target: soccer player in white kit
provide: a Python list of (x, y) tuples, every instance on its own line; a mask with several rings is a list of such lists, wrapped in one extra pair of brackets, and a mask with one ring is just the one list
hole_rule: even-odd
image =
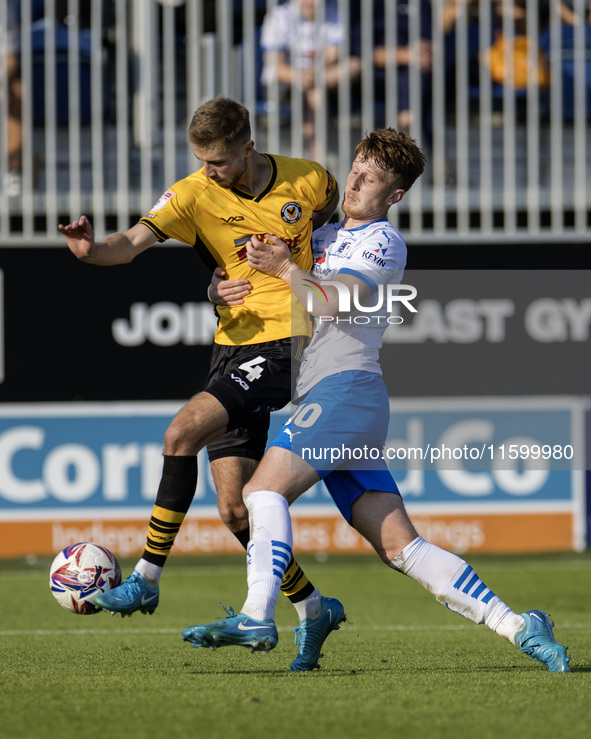
[[(357, 146), (344, 193), (342, 223), (325, 225), (313, 233), (314, 267), (310, 275), (296, 266), (283, 242), (269, 235), (265, 243), (253, 236), (248, 247), (249, 265), (286, 281), (304, 305), (310, 299), (315, 325), (314, 337), (304, 355), (297, 384), (295, 411), (279, 432), (243, 492), (249, 513), (251, 538), (247, 550), (248, 594), (240, 614), (229, 610), (227, 619), (184, 629), (183, 638), (196, 646), (210, 647), (237, 645), (264, 652), (275, 647), (278, 638), (274, 614), (283, 574), (291, 556), (293, 540), (289, 505), (321, 478), (344, 518), (370, 542), (386, 565), (414, 579), (451, 610), (487, 626), (553, 672), (570, 672), (565, 647), (555, 641), (549, 616), (539, 609), (516, 614), (492, 592), (465, 560), (422, 539), (407, 515), (400, 493), (382, 456), (389, 421), (389, 402), (378, 359), (388, 315), (384, 287), (400, 284), (406, 261), (406, 247), (400, 234), (387, 220), (388, 209), (401, 200), (425, 167), (425, 156), (414, 140), (404, 133), (385, 129), (373, 132)], [(300, 644), (300, 652), (317, 656), (306, 663), (318, 667), (319, 650), (327, 635), (346, 619), (342, 604), (333, 597), (318, 601), (318, 612), (301, 623), (307, 644)], [(219, 286), (220, 293), (236, 298), (244, 284)], [(344, 310), (343, 292), (352, 296), (350, 312)]]

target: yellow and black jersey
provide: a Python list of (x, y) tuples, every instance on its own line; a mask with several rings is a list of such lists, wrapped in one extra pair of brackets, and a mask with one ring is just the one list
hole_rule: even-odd
[(241, 345), (265, 342), (297, 335), (310, 335), (310, 320), (303, 311), (297, 312), (290, 288), (285, 282), (250, 268), (247, 261), (245, 244), (254, 233), (263, 240), (265, 234), (274, 234), (287, 243), (297, 264), (304, 270), (312, 268), (311, 245), (312, 213), (324, 208), (334, 195), (336, 188), (335, 178), (320, 165), (312, 161), (265, 154), (271, 166), (270, 180), (259, 194), (253, 195), (236, 188), (225, 189), (206, 177), (201, 169), (173, 185), (140, 221), (151, 229), (161, 242), (171, 238), (193, 246), (212, 270), (218, 265), (225, 270), (229, 279), (247, 278), (253, 286), (243, 305), (217, 308), (219, 323), (215, 338), (216, 343), (226, 345)]

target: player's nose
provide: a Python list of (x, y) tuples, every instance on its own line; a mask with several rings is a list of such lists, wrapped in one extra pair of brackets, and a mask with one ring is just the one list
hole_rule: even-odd
[(346, 188), (352, 190), (357, 190), (359, 187), (359, 181), (360, 183), (359, 177), (351, 173), (347, 178), (346, 184)]

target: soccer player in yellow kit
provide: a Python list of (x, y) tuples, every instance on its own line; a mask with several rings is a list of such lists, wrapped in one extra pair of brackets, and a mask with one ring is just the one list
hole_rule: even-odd
[[(311, 233), (330, 218), (338, 203), (338, 187), (332, 174), (313, 161), (259, 153), (253, 145), (248, 111), (236, 101), (221, 96), (202, 105), (193, 115), (187, 137), (202, 168), (170, 187), (140, 221), (126, 232), (114, 234), (97, 243), (86, 215), (60, 228), (73, 255), (86, 262), (99, 265), (126, 264), (155, 243), (172, 238), (193, 246), (211, 269), (221, 268), (229, 279), (248, 279), (253, 289), (240, 305), (216, 308), (219, 318), (207, 386), (176, 414), (165, 434), (163, 472), (149, 526), (144, 552), (130, 577), (95, 602), (106, 610), (128, 616), (138, 610), (152, 614), (159, 602), (159, 578), (172, 545), (195, 494), (197, 478), (197, 452), (207, 445), (222, 520), (246, 549), (249, 538), (248, 514), (240, 493), (264, 453), (271, 411), (281, 408), (292, 399), (292, 382), (311, 331), (308, 315), (292, 310), (292, 293), (284, 282), (248, 267), (245, 245), (252, 235), (272, 233), (289, 244), (294, 260), (303, 269), (312, 268)], [(315, 623), (323, 640), (345, 615), (342, 608), (327, 621), (321, 616), (322, 597), (292, 558), (286, 572), (282, 590), (292, 600), (300, 618)]]

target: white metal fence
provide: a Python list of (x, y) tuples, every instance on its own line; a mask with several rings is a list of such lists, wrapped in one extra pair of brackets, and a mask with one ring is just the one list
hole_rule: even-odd
[[(344, 183), (355, 143), (366, 131), (386, 125), (399, 126), (403, 109), (410, 110), (410, 132), (427, 150), (431, 166), (402, 204), (392, 209), (391, 218), (415, 242), (543, 239), (588, 240), (590, 232), (589, 122), (591, 95), (591, 28), (587, 0), (566, 2), (582, 20), (572, 26), (560, 14), (558, 0), (431, 0), (425, 13), (421, 0), (317, 0), (316, 31), (327, 13), (335, 12), (342, 27), (341, 74), (335, 90), (329, 94), (325, 85), (330, 47), (319, 42), (313, 62), (321, 103), (315, 108), (312, 150), (305, 140), (306, 107), (298, 87), (304, 77), (298, 73), (286, 97), (277, 81), (261, 86), (261, 23), (281, 2), (269, 0), (0, 0), (0, 184), (4, 188), (0, 216), (0, 245), (62, 243), (56, 225), (84, 213), (91, 215), (98, 235), (128, 227), (153, 204), (164, 189), (197, 167), (184, 135), (189, 118), (198, 104), (220, 93), (239, 99), (253, 112), (253, 137), (259, 150), (303, 156), (312, 153)], [(486, 55), (497, 33), (509, 40), (502, 55), (507, 69), (517, 69), (520, 54), (512, 39), (526, 36), (528, 69), (524, 86), (510, 73), (501, 85), (493, 80)], [(411, 49), (407, 75), (401, 58), (378, 67), (376, 48), (402, 52)], [(424, 37), (432, 62), (421, 72), (415, 48)], [(14, 123), (23, 131), (19, 167), (14, 167)], [(347, 70), (350, 57), (361, 58), (359, 77), (353, 80)], [(538, 51), (547, 67), (550, 84), (538, 80)], [(14, 53), (21, 63), (17, 76), (10, 71)], [(18, 28), (11, 16), (19, 10)]]

